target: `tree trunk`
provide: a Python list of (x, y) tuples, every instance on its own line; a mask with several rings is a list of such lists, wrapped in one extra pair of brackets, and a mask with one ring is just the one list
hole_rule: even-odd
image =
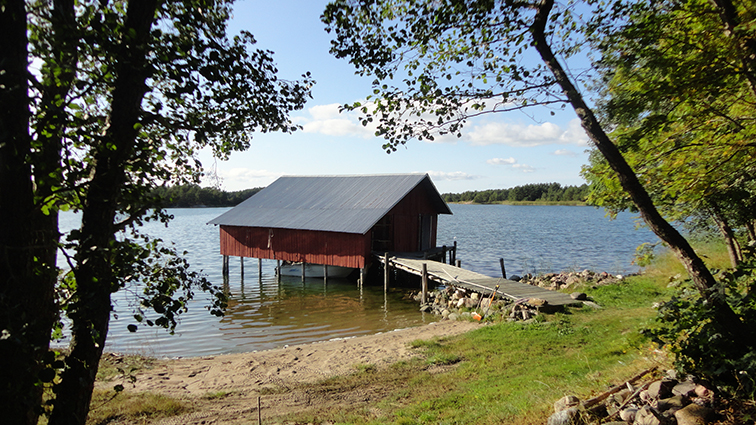
[(716, 287), (717, 283), (712, 274), (684, 237), (659, 214), (647, 192), (632, 169), (604, 131), (597, 119), (554, 55), (546, 39), (545, 32), (547, 22), (554, 3), (554, 0), (542, 0), (538, 7), (531, 30), (535, 47), (542, 59), (554, 76), (581, 121), (582, 126), (596, 147), (603, 155), (612, 169), (617, 173), (621, 186), (631, 198), (645, 223), (659, 238), (667, 244), (681, 262), (704, 299), (720, 304), (721, 308), (717, 308), (718, 319), (726, 330), (734, 334), (751, 335), (751, 330), (746, 328), (743, 323), (730, 307), (719, 298), (712, 297), (712, 289)]
[(55, 403), (49, 425), (85, 425), (99, 362), (106, 339), (111, 310), (110, 295), (118, 289), (118, 283), (112, 271), (112, 263), (115, 250), (115, 217), (118, 206), (118, 200), (126, 182), (125, 166), (134, 152), (137, 133), (136, 125), (141, 117), (141, 103), (146, 91), (145, 81), (149, 76), (146, 55), (150, 29), (154, 20), (157, 4), (156, 0), (131, 0), (128, 5), (125, 34), (134, 35), (125, 39), (117, 58), (115, 83), (109, 116), (109, 124), (99, 149), (95, 156), (95, 168), (84, 203), (79, 246), (76, 256), (77, 267), (75, 271), (78, 288), (69, 316), (72, 321), (71, 353), (66, 359), (66, 367), (60, 383), (55, 388)]
[(741, 249), (732, 229), (716, 203), (711, 203), (712, 216), (725, 241), (731, 263), (733, 269), (736, 269), (743, 259)]
[(28, 60), (27, 18), (24, 1), (5, 1), (0, 9), (0, 63), (2, 67), (0, 74), (0, 224), (0, 320), (0, 329), (3, 334), (0, 340), (0, 409), (4, 421), (15, 424), (36, 424), (41, 403), (42, 387), (39, 383), (39, 374), (44, 366), (44, 357), (48, 351), (51, 326), (55, 313), (52, 295), (55, 281), (55, 265), (46, 261), (44, 248), (40, 249), (40, 244), (49, 246), (46, 240), (50, 228), (37, 232), (31, 165), (29, 159), (31, 154), (30, 115), (27, 74)]

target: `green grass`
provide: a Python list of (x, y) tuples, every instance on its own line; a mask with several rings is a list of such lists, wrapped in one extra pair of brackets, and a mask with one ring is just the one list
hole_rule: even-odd
[(176, 399), (161, 395), (149, 393), (134, 393), (94, 390), (89, 415), (87, 419), (87, 425), (103, 425), (111, 422), (138, 423), (143, 423), (149, 420), (153, 420), (185, 413), (191, 410), (190, 406)]
[[(570, 393), (585, 400), (655, 365), (663, 370), (669, 367), (668, 359), (640, 334), (640, 329), (655, 318), (654, 303), (671, 297), (675, 289), (669, 286), (670, 276), (685, 273), (671, 254), (662, 253), (642, 275), (632, 276), (615, 285), (579, 288), (603, 308), (597, 309), (583, 307), (548, 316), (545, 320), (528, 323), (502, 321), (454, 338), (413, 341), (410, 345), (424, 354), (424, 358), (399, 363), (391, 368), (367, 375), (359, 374), (337, 378), (307, 388), (312, 391), (325, 391), (323, 385), (331, 391), (381, 387), (386, 393), (380, 401), (342, 409), (314, 410), (285, 418), (297, 422), (330, 422), (355, 424), (452, 424), (473, 423), (477, 425), (496, 424), (543, 424), (552, 412), (554, 401)], [(708, 245), (702, 250), (710, 267), (727, 267), (727, 255), (721, 246)]]

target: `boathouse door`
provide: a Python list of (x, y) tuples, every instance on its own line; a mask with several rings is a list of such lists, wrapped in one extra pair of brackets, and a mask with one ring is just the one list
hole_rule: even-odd
[(432, 215), (421, 214), (420, 217), (419, 248), (422, 251), (432, 248), (433, 224)]

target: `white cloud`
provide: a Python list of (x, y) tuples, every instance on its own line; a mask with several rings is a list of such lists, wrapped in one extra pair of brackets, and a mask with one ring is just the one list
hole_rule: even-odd
[(276, 179), (281, 176), (281, 173), (266, 171), (268, 170), (256, 170), (245, 168), (233, 168), (228, 170), (219, 170), (219, 175), (223, 187), (227, 190), (241, 190), (250, 188), (267, 186)]
[(434, 180), (474, 180), (480, 178), (480, 176), (471, 175), (467, 173), (459, 171), (453, 172), (431, 171), (427, 171), (427, 174)]
[(527, 125), (506, 123), (490, 123), (474, 126), (463, 137), (473, 145), (485, 145), (502, 144), (517, 147), (530, 147), (553, 144), (564, 144), (587, 145), (587, 137), (581, 127), (579, 120), (575, 119), (569, 123), (566, 130), (551, 122)]
[(305, 133), (312, 133), (323, 134), (333, 136), (348, 136), (366, 138), (370, 138), (374, 137), (376, 126), (371, 123), (367, 126), (363, 126), (359, 120), (359, 114), (355, 112), (340, 112), (341, 104), (329, 104), (327, 105), (318, 105), (308, 108), (309, 117), (300, 117), (295, 121), (302, 126)]
[(570, 150), (566, 149), (561, 149), (557, 150), (552, 153), (553, 155), (562, 156), (567, 156), (574, 157), (578, 155), (574, 152)]
[[(500, 144), (517, 147), (531, 147), (545, 145), (567, 145), (588, 146), (588, 139), (580, 124), (579, 119), (572, 119), (565, 128), (551, 122), (546, 122), (539, 124), (523, 124), (500, 122), (492, 122), (477, 124), (472, 120), (462, 131), (462, 140), (477, 146)], [(362, 111), (341, 111), (342, 104), (335, 104), (317, 105), (307, 108), (307, 115), (297, 117), (296, 122), (302, 125), (305, 133), (316, 133), (334, 136), (358, 137), (367, 139), (375, 137), (375, 132), (377, 128), (377, 121), (370, 123), (364, 127), (361, 122)], [(455, 143), (459, 140), (454, 134), (448, 134), (441, 136), (437, 135), (431, 143)], [(363, 101), (363, 106), (373, 111), (375, 104)], [(431, 114), (423, 114), (424, 119), (435, 121)], [(490, 104), (486, 109), (491, 110), (497, 107)], [(418, 116), (411, 118), (418, 121)]]
[(504, 165), (504, 164), (508, 165), (515, 164), (517, 161), (512, 157), (508, 158), (493, 158), (486, 161), (488, 164), (497, 165)]
[(529, 165), (523, 164), (513, 164), (512, 167), (516, 169), (518, 169), (524, 173), (530, 173), (535, 171), (535, 168)]

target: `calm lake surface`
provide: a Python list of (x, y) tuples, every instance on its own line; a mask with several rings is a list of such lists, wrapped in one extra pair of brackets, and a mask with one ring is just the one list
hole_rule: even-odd
[[(258, 276), (258, 259), (245, 259), (243, 280), (241, 274), (240, 259), (232, 257), (230, 271), (230, 297), (228, 309), (224, 318), (212, 317), (204, 307), (207, 303), (205, 294), (197, 293), (173, 336), (164, 330), (141, 326), (135, 334), (127, 331), (127, 325), (133, 323), (129, 297), (124, 290), (113, 296), (116, 318), (112, 319), (106, 350), (164, 357), (212, 355), (278, 348), (288, 344), (298, 344), (384, 332), (438, 321), (438, 316), (419, 312), (417, 303), (403, 299), (404, 292), (397, 290), (384, 294), (382, 283), (358, 288), (355, 282), (331, 278), (326, 285), (322, 279), (283, 278), (279, 284), (274, 275), (275, 260), (262, 260), (262, 277)], [(508, 274), (541, 273), (588, 269), (626, 274), (636, 270), (631, 264), (636, 247), (644, 242), (657, 242), (657, 237), (645, 228), (636, 229), (636, 219), (630, 214), (621, 214), (616, 221), (605, 217), (604, 211), (590, 207), (479, 205), (449, 205), (455, 215), (439, 217), (438, 245), (458, 243), (458, 256), (464, 268), (492, 276), (500, 276), (499, 258), (503, 258)], [(187, 251), (189, 260), (196, 270), (202, 270), (213, 283), (222, 284), (219, 229), (206, 223), (229, 209), (225, 208), (169, 209), (175, 217), (168, 227), (157, 223), (146, 223), (144, 232), (174, 243), (179, 251)], [(61, 216), (61, 229), (69, 229), (78, 225), (78, 216), (68, 213)]]

